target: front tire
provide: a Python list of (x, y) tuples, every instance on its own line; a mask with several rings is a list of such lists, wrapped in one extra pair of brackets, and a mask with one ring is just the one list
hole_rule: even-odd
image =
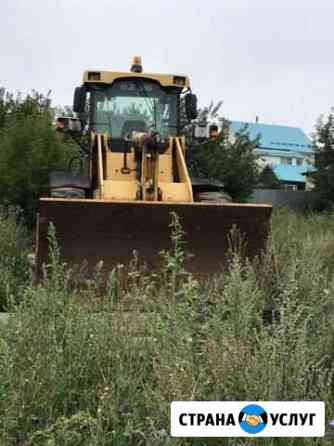
[(54, 198), (78, 199), (85, 198), (85, 190), (80, 188), (68, 187), (61, 187), (57, 188), (51, 188), (50, 191), (50, 195), (53, 199)]

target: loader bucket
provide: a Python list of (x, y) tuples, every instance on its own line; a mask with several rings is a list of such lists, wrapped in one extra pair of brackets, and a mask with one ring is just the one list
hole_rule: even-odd
[(265, 247), (270, 227), (271, 206), (258, 204), (177, 203), (151, 202), (116, 202), (88, 199), (65, 199), (49, 198), (40, 200), (37, 236), (37, 267), (40, 272), (42, 264), (48, 262), (48, 229), (50, 221), (54, 224), (62, 258), (69, 264), (81, 264), (85, 259), (92, 268), (102, 259), (105, 267), (110, 269), (118, 264), (128, 265), (133, 256), (134, 249), (138, 254), (140, 261), (145, 262), (152, 269), (158, 268), (161, 261), (160, 250), (171, 248), (171, 213), (175, 212), (178, 216), (185, 234), (186, 251), (192, 255), (186, 263), (186, 269), (194, 273), (206, 275), (217, 272), (224, 268), (225, 256), (229, 246), (228, 236), (233, 226), (237, 227), (246, 240), (246, 252), (249, 257), (257, 256)]

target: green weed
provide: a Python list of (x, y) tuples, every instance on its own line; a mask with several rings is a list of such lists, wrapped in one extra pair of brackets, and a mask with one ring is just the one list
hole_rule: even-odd
[[(72, 273), (61, 263), (54, 245), (46, 279), (39, 285), (27, 284), (22, 288), (21, 299), (8, 323), (0, 327), (0, 443), (5, 446), (17, 445), (58, 446), (162, 445), (167, 446), (208, 445), (247, 446), (255, 444), (267, 446), (316, 446), (333, 444), (333, 435), (328, 431), (324, 439), (172, 439), (169, 435), (169, 414), (171, 400), (321, 400), (326, 402), (327, 419), (333, 418), (334, 326), (334, 222), (330, 215), (306, 215), (284, 210), (274, 212), (272, 237), (267, 251), (260, 261), (249, 262), (241, 259), (236, 249), (232, 252), (230, 266), (224, 274), (205, 281), (198, 281), (184, 270), (186, 252), (179, 223), (175, 215), (172, 224), (173, 249), (163, 255), (163, 265), (160, 274), (139, 271), (135, 258), (125, 284), (118, 268), (109, 273), (103, 296), (99, 295), (101, 274), (99, 267), (90, 281), (80, 288), (71, 278)], [(99, 298), (98, 306), (83, 305), (77, 294), (84, 295), (86, 301)]]

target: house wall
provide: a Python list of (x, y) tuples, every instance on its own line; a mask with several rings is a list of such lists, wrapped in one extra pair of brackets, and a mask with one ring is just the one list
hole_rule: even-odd
[(309, 165), (308, 158), (308, 157), (301, 155), (297, 157), (292, 155), (288, 153), (284, 154), (281, 155), (283, 156), (262, 155), (260, 155), (263, 166), (268, 164), (272, 166), (283, 165), (295, 165), (293, 166), (300, 165), (305, 166)]
[(265, 165), (269, 165), (268, 164), (273, 166), (281, 164), (280, 163), (280, 158), (277, 156), (261, 156), (261, 157), (263, 160)]

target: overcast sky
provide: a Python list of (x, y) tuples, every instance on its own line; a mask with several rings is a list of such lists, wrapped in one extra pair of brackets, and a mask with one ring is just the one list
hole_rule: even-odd
[(188, 74), (192, 81), (193, 91), (197, 93), (201, 106), (213, 101), (224, 100), (223, 113), (228, 119), (254, 121), (257, 114), (261, 122), (300, 126), (310, 133), (318, 116), (329, 111), (334, 104), (334, 0), (326, 0), (148, 0), (0, 0), (0, 84), (10, 90), (26, 92), (33, 89), (43, 92), (51, 90), (55, 104), (63, 105), (72, 104), (73, 88), (81, 83), (82, 72), (86, 69), (128, 70), (133, 55), (142, 55), (145, 71)]

